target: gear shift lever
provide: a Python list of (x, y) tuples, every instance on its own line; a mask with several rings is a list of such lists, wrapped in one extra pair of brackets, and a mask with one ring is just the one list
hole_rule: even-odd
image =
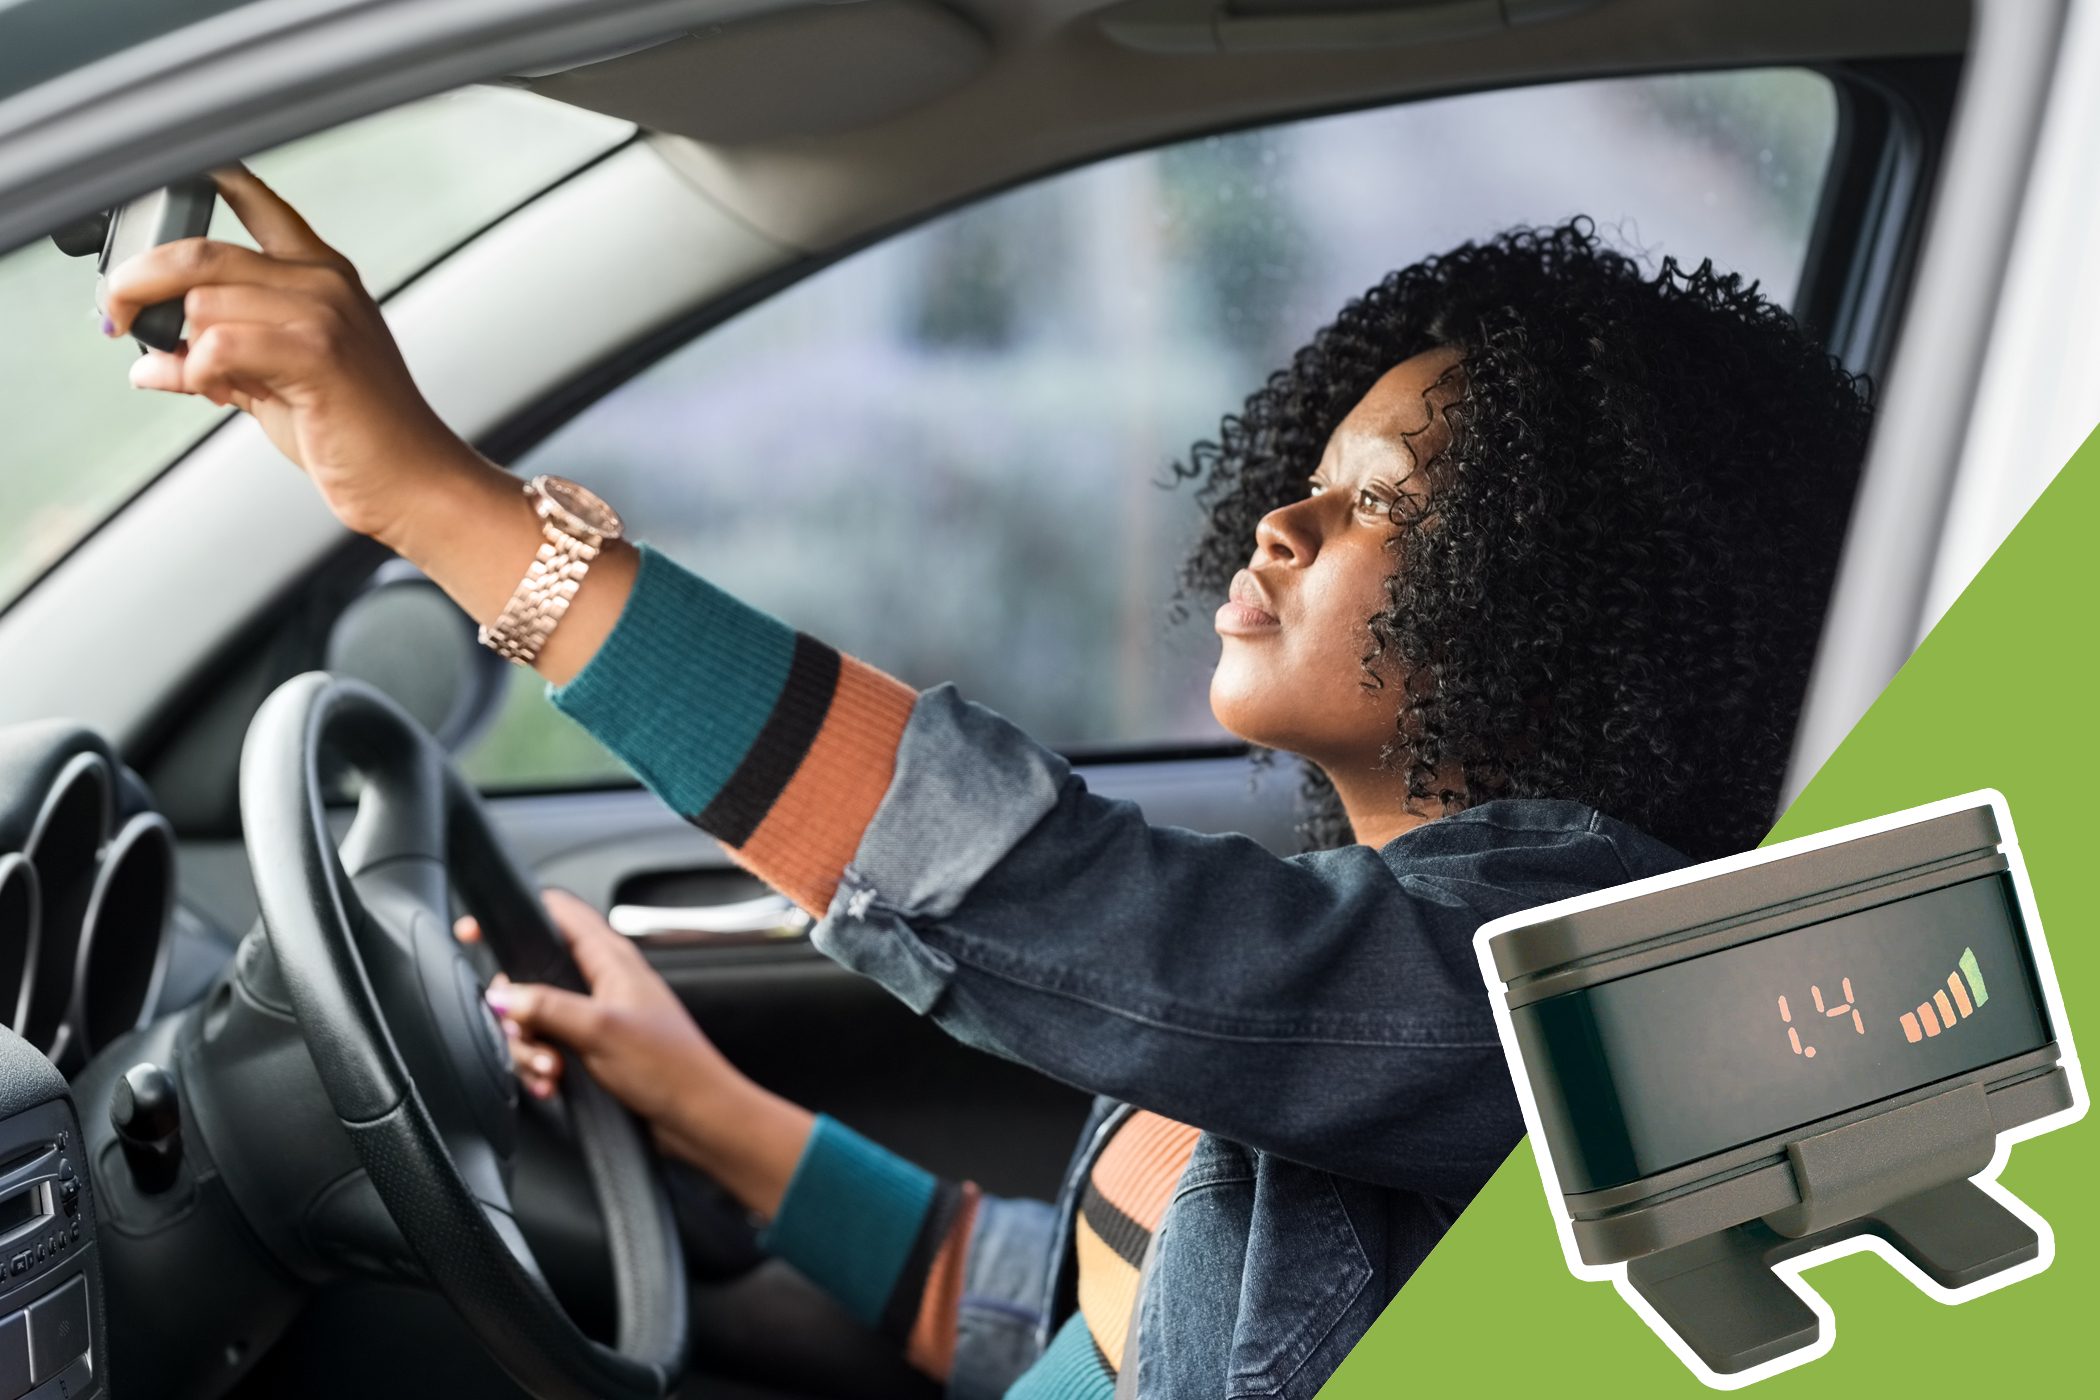
[(110, 1118), (139, 1192), (154, 1195), (174, 1183), (182, 1157), (180, 1110), (174, 1080), (164, 1068), (150, 1062), (142, 1062), (128, 1069), (113, 1088), (109, 1108)]

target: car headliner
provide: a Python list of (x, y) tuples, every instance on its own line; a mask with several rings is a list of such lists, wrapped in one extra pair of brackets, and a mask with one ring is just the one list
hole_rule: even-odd
[[(1160, 52), (1159, 17), (1194, 16), (1168, 44), (1202, 44), (1210, 12), (1363, 15), (1363, 7), (1320, 0), (860, 0), (722, 0), (722, 12), (746, 17), (702, 26), (593, 62), (481, 70), (479, 80), (506, 82), (670, 134), (685, 175), (771, 240), (806, 251), (826, 250), (1012, 183), (1101, 156), (1207, 132), (1434, 93), (1614, 73), (1958, 52), (1968, 40), (1967, 0), (1876, 0), (1832, 6), (1824, 0), (1552, 0), (1532, 5), (1552, 17), (1450, 39), (1221, 52)], [(110, 21), (99, 54), (75, 35), (86, 6), (127, 14), (137, 8), (107, 0), (25, 0), (1, 10), (0, 135), (31, 147), (58, 112), (53, 95), (69, 78), (11, 96), (7, 78), (61, 57), (117, 63), (108, 35), (127, 42), (141, 21)], [(253, 11), (347, 15), (476, 8), (469, 0), (262, 0)], [(1494, 13), (1490, 0), (1452, 0), (1444, 5), (1395, 4), (1393, 14)], [(185, 0), (147, 9), (195, 17), (229, 9), (228, 0)], [(266, 120), (315, 126), (282, 101)], [(236, 41), (230, 13), (203, 25)], [(1342, 44), (1315, 28), (1289, 43)], [(1152, 19), (1154, 40), (1133, 39), (1135, 18)], [(639, 8), (692, 14), (693, 5)], [(250, 23), (238, 42), (259, 44)], [(1121, 40), (1102, 27), (1121, 18)], [(79, 121), (79, 92), (65, 105)]]
[[(1100, 21), (1128, 11), (1225, 11), (1224, 0), (976, 0), (947, 7), (928, 0), (860, 0), (807, 6), (520, 83), (534, 91), (678, 136), (684, 168), (712, 196), (778, 243), (815, 251), (1053, 169), (1202, 132), (1387, 102), (1408, 96), (1596, 74), (1956, 52), (1966, 44), (1970, 9), (1963, 0), (1830, 4), (1809, 0), (1604, 0), (1547, 22), (1500, 28), (1471, 38), (1359, 48), (1197, 53), (1146, 51), (1109, 38)], [(1261, 12), (1346, 10), (1326, 0), (1266, 0)]]

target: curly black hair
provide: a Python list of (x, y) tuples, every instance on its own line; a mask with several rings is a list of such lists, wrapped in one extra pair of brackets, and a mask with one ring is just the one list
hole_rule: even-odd
[[(1699, 860), (1751, 848), (1769, 828), (1872, 417), (1870, 389), (1752, 281), (1667, 257), (1653, 278), (1579, 216), (1555, 227), (1517, 227), (1398, 269), (1348, 305), (1173, 468), (1176, 485), (1194, 479), (1208, 525), (1180, 569), (1169, 612), (1185, 620), (1189, 595), (1221, 601), (1263, 514), (1301, 497), (1337, 422), (1397, 363), (1442, 344), (1460, 350), (1456, 371), (1425, 395), (1452, 432), (1422, 466), (1427, 502), (1393, 506), (1403, 557), (1369, 626), (1375, 646), (1359, 660), (1372, 688), (1397, 671), (1394, 732), (1381, 763), (1406, 768), (1408, 794), (1455, 809), (1502, 796), (1573, 798), (1639, 827)], [(1309, 849), (1354, 841), (1328, 776), (1306, 762), (1299, 833)], [(1454, 760), (1464, 784), (1453, 791), (1435, 779)]]

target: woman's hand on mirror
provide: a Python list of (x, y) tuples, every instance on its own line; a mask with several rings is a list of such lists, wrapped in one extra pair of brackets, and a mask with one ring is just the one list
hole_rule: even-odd
[(109, 271), (105, 310), (111, 335), (123, 335), (144, 307), (180, 297), (190, 336), (175, 353), (149, 349), (128, 371), (134, 386), (195, 395), (248, 412), (281, 451), (308, 474), (344, 525), (400, 549), (404, 532), (456, 478), (490, 466), (441, 420), (414, 384), (381, 311), (347, 258), (320, 238), (295, 209), (243, 165), (212, 171), (220, 193), (262, 250), (205, 237), (181, 239), (144, 250)]

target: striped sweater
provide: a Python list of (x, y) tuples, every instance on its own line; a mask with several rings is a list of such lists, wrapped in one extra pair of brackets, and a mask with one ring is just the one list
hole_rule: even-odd
[[(671, 807), (721, 842), (732, 860), (821, 918), (893, 776), (895, 753), (918, 694), (902, 681), (743, 602), (643, 543), (633, 589), (614, 628), (584, 669), (548, 697), (618, 756)], [(762, 1243), (836, 1297), (857, 1319), (896, 1341), (914, 1366), (945, 1379), (955, 1347), (963, 1273), (981, 1189), (972, 1181), (946, 1181), (886, 1151), (829, 1116), (820, 1116)], [(1078, 1305), (1037, 1363), (1008, 1392), (1016, 1400), (1071, 1400), (1110, 1396), (1123, 1353), (1140, 1260), (1195, 1144), (1199, 1131), (1149, 1112), (1128, 1118), (1100, 1152), (1082, 1197), (1076, 1231)]]

